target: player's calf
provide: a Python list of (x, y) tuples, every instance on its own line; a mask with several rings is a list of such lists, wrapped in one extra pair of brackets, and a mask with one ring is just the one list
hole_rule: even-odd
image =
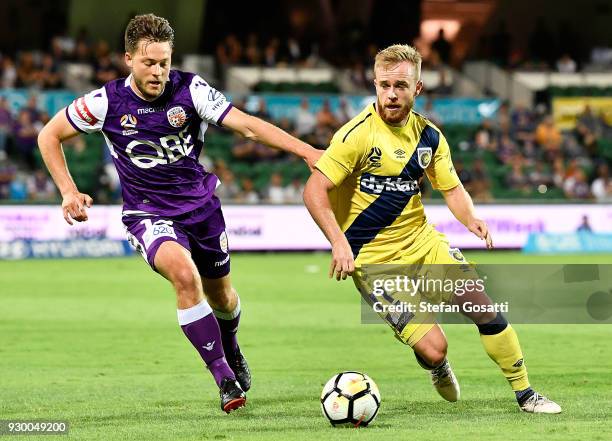
[(211, 279), (203, 278), (202, 280), (207, 298), (209, 303), (212, 307), (220, 329), (222, 343), (226, 358), (235, 375), (238, 382), (244, 391), (248, 391), (251, 386), (251, 374), (247, 362), (240, 349), (237, 339), (237, 335), (241, 314), (241, 308), (240, 299), (230, 281), (229, 275), (216, 279)]

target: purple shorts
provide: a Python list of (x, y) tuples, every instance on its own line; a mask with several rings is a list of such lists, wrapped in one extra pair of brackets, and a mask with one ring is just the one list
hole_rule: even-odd
[(128, 241), (145, 259), (153, 269), (157, 271), (154, 264), (155, 255), (161, 244), (167, 240), (175, 241), (191, 252), (191, 256), (201, 276), (207, 278), (220, 278), (230, 273), (230, 258), (223, 214), (218, 200), (215, 196), (211, 201), (202, 207), (184, 214), (172, 217), (149, 214), (124, 214), (122, 220), (126, 228)]

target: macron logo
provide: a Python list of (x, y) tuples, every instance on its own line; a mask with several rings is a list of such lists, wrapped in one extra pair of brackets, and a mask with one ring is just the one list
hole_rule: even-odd
[(215, 342), (216, 341), (212, 341), (208, 343), (207, 344), (202, 346), (205, 349), (210, 352), (214, 348)]
[(98, 119), (91, 113), (86, 104), (84, 97), (80, 97), (79, 99), (75, 100), (74, 105), (76, 111), (80, 118), (84, 121), (93, 126), (98, 122)]

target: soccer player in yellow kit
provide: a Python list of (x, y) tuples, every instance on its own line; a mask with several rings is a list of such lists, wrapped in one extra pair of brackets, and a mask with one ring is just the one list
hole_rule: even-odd
[[(452, 163), (448, 144), (440, 130), (424, 117), (412, 111), (414, 101), (423, 87), (420, 77), (421, 56), (413, 47), (406, 45), (392, 45), (377, 54), (374, 67), (377, 102), (369, 105), (335, 134), (329, 147), (317, 163), (304, 191), (304, 201), (313, 218), (332, 245), (332, 258), (330, 274), (340, 280), (351, 274), (358, 288), (367, 285), (362, 265), (390, 263), (424, 265), (466, 263), (459, 250), (450, 248), (447, 238), (427, 222), (420, 196), (421, 181), (426, 174), (434, 189), (441, 191), (450, 210), (457, 219), (492, 248), (492, 239), (485, 222), (477, 217), (471, 199), (458, 178)], [(482, 343), (488, 355), (498, 364), (513, 390), (521, 410), (533, 413), (560, 413), (560, 406), (534, 391), (530, 386), (517, 334), (500, 312), (486, 312), (475, 314), (466, 314), (478, 327)], [(411, 346), (420, 365), (431, 372), (433, 384), (442, 397), (449, 401), (458, 401), (460, 393), (458, 382), (446, 358), (447, 340), (440, 326), (432, 321), (418, 320), (394, 328), (397, 339)]]

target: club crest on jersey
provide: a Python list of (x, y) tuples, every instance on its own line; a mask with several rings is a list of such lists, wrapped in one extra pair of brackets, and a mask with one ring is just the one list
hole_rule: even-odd
[(373, 146), (375, 147), (372, 147), (368, 155), (367, 156), (370, 166), (375, 167), (381, 167), (381, 163), (382, 153), (381, 148)]
[(220, 248), (222, 252), (227, 253), (228, 251), (228, 240), (227, 235), (225, 231), (223, 231), (220, 236), (219, 239), (220, 244)]
[(139, 132), (135, 130), (137, 123), (136, 117), (130, 114), (124, 114), (120, 119), (120, 124), (124, 130), (123, 130), (122, 134), (125, 136), (136, 134)]
[(424, 169), (428, 167), (430, 165), (432, 157), (432, 148), (430, 147), (421, 147), (417, 148), (417, 157), (419, 166)]
[(466, 262), (465, 258), (461, 252), (458, 248), (450, 248), (448, 252), (449, 252), (450, 257), (459, 262)]
[(169, 122), (172, 126), (177, 128), (181, 127), (185, 124), (187, 117), (185, 110), (179, 106), (175, 106), (167, 111), (167, 117)]

